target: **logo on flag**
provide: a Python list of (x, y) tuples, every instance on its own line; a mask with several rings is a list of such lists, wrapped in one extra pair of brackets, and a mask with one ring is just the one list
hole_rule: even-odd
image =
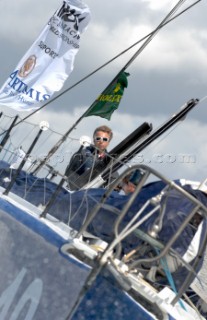
[(20, 111), (29, 111), (40, 108), (42, 103), (50, 98), (55, 92), (60, 90), (73, 69), (75, 57), (79, 49), (80, 36), (86, 29), (90, 20), (90, 9), (80, 0), (65, 0), (60, 7), (51, 18), (39, 36), (11, 74), (0, 90), (0, 104), (13, 108)]
[(25, 62), (21, 68), (20, 69), (18, 73), (19, 76), (24, 78), (25, 77), (29, 75), (32, 71), (34, 68), (36, 63), (36, 59), (37, 59), (35, 55), (31, 55)]
[(84, 117), (95, 115), (93, 116), (99, 116), (103, 118), (110, 120), (112, 113), (117, 109), (119, 105), (124, 92), (124, 89), (128, 86), (128, 82), (127, 78), (130, 74), (126, 72), (121, 72), (109, 85), (100, 95), (86, 112), (85, 111)]

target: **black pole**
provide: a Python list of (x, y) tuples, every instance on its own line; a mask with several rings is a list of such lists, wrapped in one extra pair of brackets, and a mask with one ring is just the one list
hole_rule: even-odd
[(6, 133), (2, 140), (0, 144), (0, 154), (1, 152), (3, 149), (3, 148), (7, 142), (8, 138), (9, 140), (11, 130), (12, 130), (15, 125), (16, 122), (18, 118), (18, 115), (16, 115), (9, 128), (6, 132)]
[(66, 180), (66, 177), (63, 177), (60, 181), (55, 191), (52, 195), (48, 202), (47, 203), (41, 215), (39, 216), (42, 217), (46, 217), (46, 215), (49, 211), (56, 199), (63, 185)]
[(136, 155), (144, 149), (171, 127), (176, 123), (181, 120), (183, 120), (190, 110), (194, 107), (199, 103), (199, 99), (191, 99), (183, 106), (182, 106), (180, 111), (174, 114), (163, 124), (157, 129), (153, 132), (142, 142), (135, 148), (129, 153), (120, 161), (115, 162), (110, 168), (105, 170), (102, 174), (102, 178), (104, 181), (108, 180), (108, 179), (113, 172), (115, 172), (122, 167), (125, 163), (129, 161)]
[(37, 142), (40, 137), (41, 133), (43, 132), (44, 128), (42, 127), (37, 134), (34, 140), (28, 150), (20, 164), (12, 178), (12, 179), (6, 189), (3, 193), (4, 195), (8, 195), (8, 194), (12, 187), (16, 179), (23, 167), (26, 162), (28, 157), (33, 149)]
[[(120, 74), (126, 70), (137, 57), (144, 49), (148, 44), (155, 36), (167, 22), (169, 19), (175, 12), (185, 0), (180, 0), (167, 15), (153, 32), (147, 38), (141, 47), (135, 52), (130, 59), (114, 78), (108, 85), (105, 89), (104, 92), (109, 87), (110, 87), (113, 82), (118, 78)], [(48, 154), (44, 159), (40, 161), (39, 165), (36, 168), (36, 169), (31, 173), (36, 174), (40, 169), (47, 161), (56, 151), (65, 140), (69, 134), (85, 116), (90, 110), (92, 108), (93, 108), (94, 103), (92, 103), (92, 104), (76, 122), (66, 133), (63, 137), (63, 138), (58, 141), (54, 147), (50, 150)]]
[(152, 131), (152, 124), (150, 124), (146, 122), (145, 122), (141, 125), (130, 134), (123, 140), (110, 151), (109, 154), (111, 156), (114, 158), (116, 158), (121, 155), (125, 153), (128, 150), (144, 136), (148, 134)]
[(44, 159), (40, 161), (39, 165), (33, 170), (32, 174), (37, 174), (37, 173), (41, 168), (49, 159), (58, 149), (66, 139), (71, 132), (77, 125), (82, 119), (84, 116), (86, 112), (72, 125), (72, 126), (63, 136), (50, 150), (47, 155)]

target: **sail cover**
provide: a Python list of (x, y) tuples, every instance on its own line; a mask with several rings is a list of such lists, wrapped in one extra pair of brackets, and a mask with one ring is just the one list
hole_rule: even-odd
[[(100, 200), (105, 192), (104, 188), (96, 188), (78, 191), (70, 193), (63, 188), (59, 194), (55, 202), (49, 210), (49, 213), (69, 225), (76, 230), (80, 229), (89, 213)], [(195, 206), (191, 201), (175, 190), (171, 190), (162, 197), (161, 206), (165, 208), (161, 229), (159, 232), (159, 240), (165, 245), (175, 233)], [(45, 205), (50, 199), (52, 194), (56, 189), (57, 185), (48, 179), (38, 178), (21, 170), (14, 184), (11, 191), (35, 205)], [(113, 191), (105, 202), (106, 206), (101, 207), (98, 213), (88, 227), (89, 232), (107, 242), (111, 242), (114, 238), (114, 225), (117, 218), (117, 212), (113, 212), (108, 208), (113, 206), (116, 210), (122, 210), (131, 196), (122, 195), (115, 191)], [(193, 252), (192, 247), (192, 242), (197, 238), (197, 243), (195, 247), (199, 247), (203, 244), (204, 238), (207, 228), (207, 220), (205, 217), (196, 232), (195, 227), (190, 224), (187, 225), (173, 245), (173, 249), (190, 263), (194, 263), (195, 255), (186, 255)], [(137, 197), (120, 224), (120, 231), (124, 228), (134, 216), (137, 212), (147, 201), (161, 192), (165, 186), (164, 182), (160, 181), (155, 181), (144, 186)], [(197, 276), (194, 274), (192, 286), (193, 290), (207, 303), (207, 281), (202, 281), (206, 278), (207, 252), (207, 248), (196, 268)], [(15, 172), (8, 164), (0, 161), (0, 186), (7, 187), (9, 181)], [(122, 247), (123, 253), (127, 253), (142, 243), (142, 240), (132, 233), (122, 241)], [(177, 288), (180, 288), (188, 272), (186, 268), (180, 265), (177, 270), (173, 271), (173, 277)], [(190, 185), (182, 187), (207, 207), (207, 196), (199, 190), (192, 189)], [(146, 220), (140, 227), (141, 231), (148, 232), (158, 217), (159, 211)], [(176, 184), (180, 185), (180, 180), (176, 180)], [(199, 236), (196, 235), (199, 230)], [(146, 214), (145, 210), (142, 215)]]
[(73, 70), (75, 57), (79, 49), (80, 36), (86, 29), (90, 20), (90, 11), (87, 5), (83, 4), (82, 0), (65, 0), (60, 7), (49, 20), (39, 36), (22, 58), (14, 70), (10, 74), (8, 78), (0, 90), (0, 104), (10, 107), (19, 111), (31, 111), (40, 107), (57, 91), (61, 89), (65, 81)]

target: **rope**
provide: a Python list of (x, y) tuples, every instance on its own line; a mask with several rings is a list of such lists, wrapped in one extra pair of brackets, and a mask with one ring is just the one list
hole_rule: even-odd
[[(175, 294), (177, 294), (178, 293), (176, 288), (174, 280), (170, 271), (165, 257), (164, 257), (162, 258), (161, 259), (161, 263), (162, 265), (167, 278), (170, 285)], [(181, 299), (179, 299), (179, 303), (182, 308), (187, 311)], [(155, 248), (155, 250), (159, 256), (159, 250)]]

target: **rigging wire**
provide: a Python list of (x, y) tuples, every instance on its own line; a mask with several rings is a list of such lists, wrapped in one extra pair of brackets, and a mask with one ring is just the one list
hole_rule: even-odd
[[(182, 121), (177, 122), (179, 123), (175, 123), (177, 124), (173, 126), (170, 131), (166, 132), (166, 134), (155, 143), (153, 144), (152, 148), (155, 149), (155, 147), (159, 145), (162, 141), (165, 141), (163, 140), (167, 138), (165, 137), (167, 137), (179, 126), (184, 122)], [(199, 100), (199, 104), (200, 103), (204, 101), (207, 100), (207, 96), (203, 97), (203, 98)], [(146, 154), (146, 155), (149, 154), (149, 150)]]
[[(156, 147), (161, 144), (161, 142), (165, 140), (166, 138), (167, 137), (179, 126), (181, 125), (181, 122), (177, 122), (179, 123), (175, 123), (177, 124), (175, 125), (167, 132), (166, 133), (166, 134), (152, 145), (151, 146), (151, 150), (155, 149), (155, 147), (157, 151), (157, 148)], [(150, 154), (149, 149), (145, 154), (145, 156), (149, 154)], [(133, 154), (136, 155), (136, 153)]]
[(179, 0), (177, 4), (173, 8), (167, 15), (154, 31), (151, 34), (146, 40), (143, 44), (132, 57), (127, 63), (121, 71), (121, 72), (127, 69), (127, 68), (136, 58), (145, 48), (152, 40), (155, 36), (160, 30), (163, 26), (170, 18), (179, 8), (186, 0)]
[[(158, 26), (150, 35), (145, 41), (139, 49), (133, 54), (131, 58), (127, 63), (118, 73), (114, 78), (108, 85), (105, 90), (109, 87), (111, 86), (111, 85), (119, 76), (137, 57), (144, 49), (155, 36), (161, 29), (166, 22), (169, 21), (170, 17), (174, 15), (174, 14), (179, 8), (186, 0), (179, 0), (178, 2), (162, 21)], [(93, 109), (93, 103), (72, 126), (68, 130), (65, 134), (50, 150), (44, 160), (42, 160), (33, 172), (33, 174), (36, 174), (45, 163), (57, 150), (60, 146), (66, 139), (67, 137), (71, 132), (85, 116), (90, 110), (92, 107)]]
[[(105, 67), (124, 54), (143, 41), (156, 33), (158, 28), (156, 28), (156, 29), (146, 35), (130, 46), (99, 67), (84, 77), (68, 88), (63, 91), (53, 98), (48, 101), (42, 106), (27, 116), (22, 119), (14, 125), (16, 126), (24, 121), (33, 115), (38, 111), (39, 111), (62, 96), (63, 95), (78, 85), (93, 75), (103, 68)], [(173, 17), (167, 20), (159, 25), (159, 29), (163, 28), (166, 25), (177, 18), (184, 13), (200, 2), (202, 0), (197, 0), (192, 4)], [(4, 132), (0, 134), (0, 137), (3, 133), (4, 135)], [(180, 0), (183, 1), (187, 1), (185, 0)], [(128, 67), (128, 62), (127, 65)]]
[(201, 100), (200, 98), (200, 103), (206, 100), (207, 100), (207, 96), (204, 96)]

